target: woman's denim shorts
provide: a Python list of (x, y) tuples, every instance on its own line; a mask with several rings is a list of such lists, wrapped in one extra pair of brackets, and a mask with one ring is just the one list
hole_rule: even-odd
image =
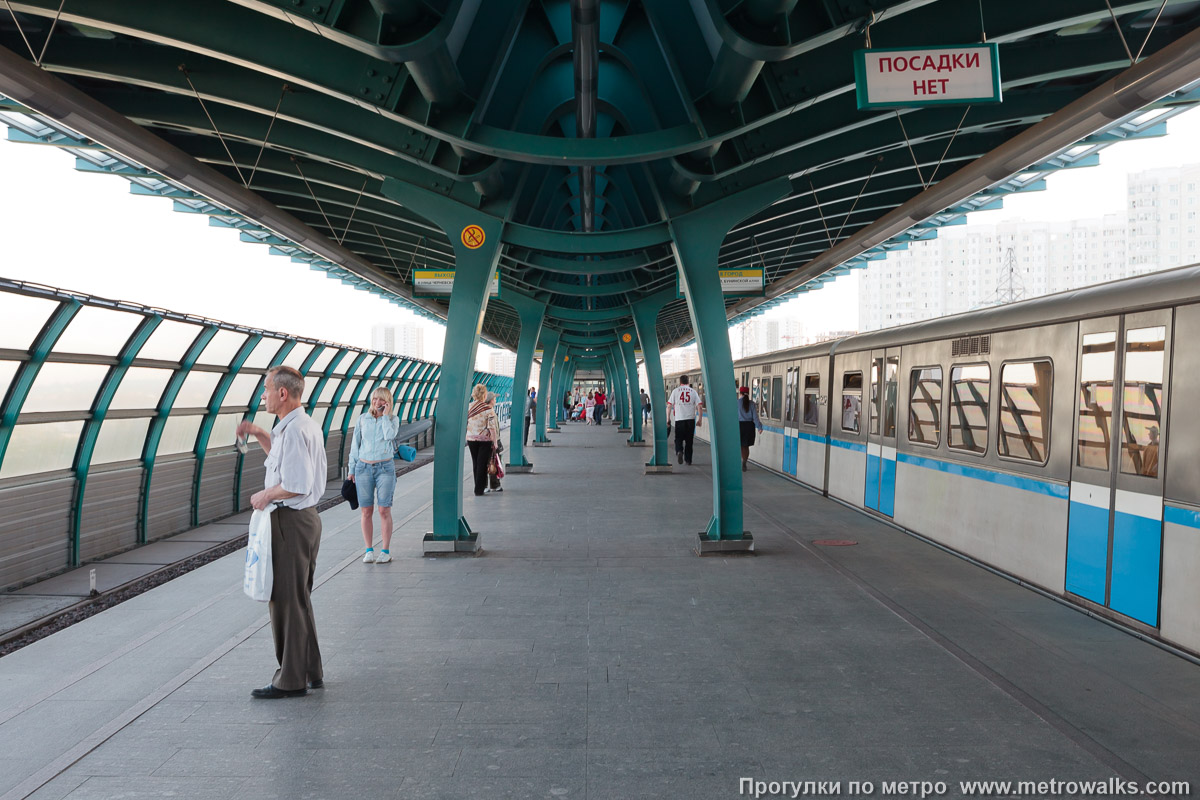
[(394, 465), (392, 460), (382, 462), (371, 464), (359, 462), (355, 470), (355, 482), (360, 508), (373, 506), (392, 507), (396, 480)]

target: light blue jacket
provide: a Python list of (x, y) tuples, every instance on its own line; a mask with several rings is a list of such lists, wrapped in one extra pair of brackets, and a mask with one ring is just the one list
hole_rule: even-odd
[(395, 451), (395, 439), (399, 431), (399, 420), (397, 416), (389, 415), (376, 418), (369, 413), (363, 413), (358, 418), (349, 457), (349, 472), (354, 473), (360, 462), (383, 461), (393, 459)]
[(756, 403), (752, 402), (748, 411), (743, 408), (742, 400), (738, 398), (737, 403), (739, 422), (753, 422), (758, 431), (762, 431), (763, 429)]

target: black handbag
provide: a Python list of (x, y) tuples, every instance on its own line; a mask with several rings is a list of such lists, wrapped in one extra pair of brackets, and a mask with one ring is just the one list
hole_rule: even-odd
[(352, 510), (357, 510), (359, 506), (357, 495), (356, 483), (352, 480), (348, 478), (344, 480), (341, 490), (341, 495), (350, 505)]

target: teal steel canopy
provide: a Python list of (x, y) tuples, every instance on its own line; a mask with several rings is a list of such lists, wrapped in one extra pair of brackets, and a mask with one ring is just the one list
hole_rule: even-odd
[[(503, 223), (500, 297), (487, 305), (483, 336), (516, 350), (522, 326), (513, 296), (546, 304), (544, 329), (575, 337), (604, 337), (632, 325), (637, 302), (677, 288), (680, 273), (671, 228), (680, 217), (760, 186), (786, 184), (782, 197), (738, 223), (719, 247), (720, 268), (765, 270), (763, 297), (725, 299), (731, 319), (822, 283), (1000, 198), (1006, 192), (1041, 184), (1041, 176), (1015, 175), (1087, 163), (1099, 146), (1130, 136), (1162, 132), (1162, 122), (1131, 119), (1149, 104), (1177, 110), (1197, 99), (1191, 92), (1140, 98), (1108, 118), (1119, 127), (1086, 129), (1044, 158), (993, 170), (882, 237), (867, 235), (881, 220), (1129, 68), (1188, 38), (1200, 23), (1200, 1), (1113, 0), (1111, 9), (1096, 0), (965, 2), (958, 0), (538, 0), (192, 0), (12, 0), (0, 14), (0, 54), (38, 63), (47, 73), (212, 169), (264, 205), (222, 203), (161, 164), (86, 160), (80, 168), (125, 173), (143, 193), (176, 197), (179, 208), (243, 229), (243, 237), (429, 314), (446, 316), (446, 301), (412, 299), (412, 271), (454, 267), (453, 243), (416, 202), (404, 205), (383, 188), (389, 180), (445, 197)], [(1003, 103), (860, 111), (854, 91), (854, 53), (864, 48), (933, 48), (982, 42), (997, 46), (1003, 68)], [(685, 300), (672, 298), (657, 315), (655, 334), (663, 348), (695, 336)], [(16, 128), (10, 136), (100, 151), (122, 142)], [(56, 116), (54, 108), (7, 103), (0, 110)], [(303, 223), (292, 236), (281, 234), (280, 213)], [(1088, 134), (1088, 152), (1060, 152)]]

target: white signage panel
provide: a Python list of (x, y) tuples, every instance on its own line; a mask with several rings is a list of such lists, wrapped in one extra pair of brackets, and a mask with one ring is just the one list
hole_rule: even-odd
[(915, 48), (858, 50), (855, 54), (855, 70), (858, 108), (915, 107), (933, 105), (1002, 102), (997, 44), (992, 43)]
[[(413, 282), (413, 296), (425, 298), (449, 298), (452, 291), (455, 274), (455, 270), (442, 270), (414, 269), (412, 278)], [(499, 271), (494, 273), (489, 292), (490, 297), (499, 297)]]

